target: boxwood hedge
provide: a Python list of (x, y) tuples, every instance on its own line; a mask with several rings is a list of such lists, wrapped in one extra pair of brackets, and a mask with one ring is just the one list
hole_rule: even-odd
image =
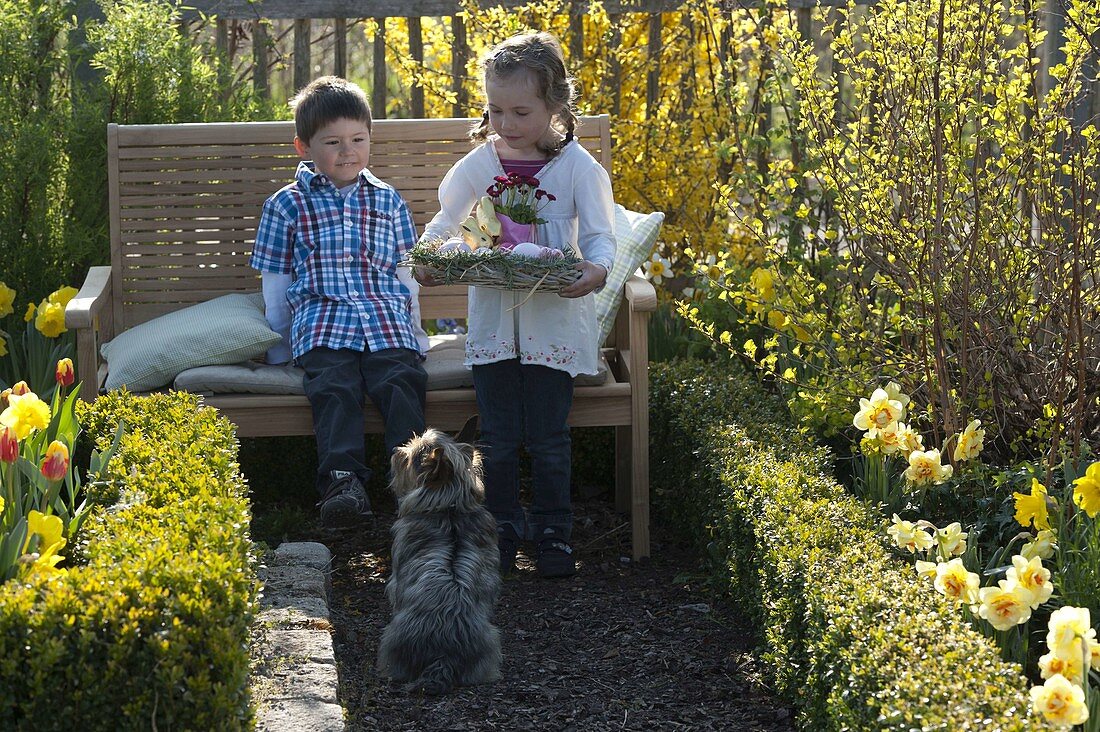
[(248, 634), (255, 603), (257, 583), (250, 549), (248, 492), (236, 462), (236, 445), (232, 425), (213, 410), (199, 408), (194, 396), (178, 393), (140, 397), (117, 392), (81, 408), (79, 417), (100, 450), (108, 447), (119, 419), (125, 420), (127, 430), (104, 482), (91, 490), (96, 504), (78, 539), (63, 552), (75, 560), (64, 576), (48, 581), (10, 582), (0, 587), (0, 729), (67, 730), (231, 730), (248, 728), (251, 723), (247, 686), (249, 665)]
[(1021, 668), (1002, 661), (992, 643), (975, 631), (925, 583), (919, 583), (912, 566), (895, 558), (885, 540), (883, 516), (844, 491), (830, 472), (830, 453), (793, 428), (781, 404), (768, 396), (754, 380), (724, 365), (683, 362), (654, 365), (651, 371), (651, 454), (655, 512), (710, 554), (725, 586), (753, 612), (762, 630), (763, 656), (777, 689), (797, 706), (802, 728), (816, 730), (1028, 730), (1046, 728), (1030, 711)]

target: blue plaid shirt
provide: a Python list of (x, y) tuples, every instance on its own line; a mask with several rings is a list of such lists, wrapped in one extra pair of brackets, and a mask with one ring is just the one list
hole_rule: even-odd
[(260, 271), (295, 275), (286, 295), (292, 312), (291, 347), (295, 358), (317, 347), (376, 351), (389, 348), (406, 348), (419, 352), (411, 315), (411, 292), (398, 280), (396, 264), (417, 239), (409, 208), (394, 188), (364, 170), (359, 173), (356, 188), (345, 198), (326, 175), (316, 173), (311, 163), (301, 162), (296, 170), (296, 180), (271, 196), (264, 204), (249, 265)]

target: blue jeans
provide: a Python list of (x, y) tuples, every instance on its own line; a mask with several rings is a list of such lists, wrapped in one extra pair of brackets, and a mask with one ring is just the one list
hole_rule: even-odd
[[(567, 420), (573, 396), (573, 377), (566, 372), (539, 365), (521, 364), (517, 358), (473, 367), (474, 384), (481, 421), (481, 437), (486, 498), (486, 506), (500, 524), (511, 524), (521, 538), (537, 539), (545, 528), (554, 528), (569, 538), (573, 519), (570, 496), (571, 470), (571, 442)], [(519, 447), (524, 444), (531, 457), (533, 501), (526, 515), (519, 501)]]
[(425, 396), (427, 376), (418, 353), (401, 348), (359, 352), (354, 350), (319, 347), (304, 353), (298, 360), (305, 372), (304, 388), (312, 410), (318, 453), (317, 490), (323, 494), (331, 480), (331, 471), (340, 470), (354, 472), (365, 485), (372, 473), (365, 463), (364, 416), (365, 397), (369, 397), (380, 412), (384, 423), (384, 442), (388, 457), (396, 447), (425, 430)]

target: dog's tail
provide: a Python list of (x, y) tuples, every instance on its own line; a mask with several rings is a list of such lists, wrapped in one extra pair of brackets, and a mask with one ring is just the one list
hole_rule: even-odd
[(456, 671), (452, 664), (445, 658), (437, 658), (424, 668), (420, 676), (412, 685), (414, 691), (420, 691), (428, 695), (441, 695), (450, 692), (454, 686)]

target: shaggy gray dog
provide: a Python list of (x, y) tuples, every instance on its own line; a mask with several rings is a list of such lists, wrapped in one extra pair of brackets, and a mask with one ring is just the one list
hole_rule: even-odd
[(444, 694), (453, 687), (499, 680), (501, 655), (499, 631), (491, 622), (500, 587), (496, 521), (482, 504), (481, 456), (470, 443), (476, 420), (471, 418), (456, 440), (432, 428), (393, 452), (391, 488), (398, 498), (398, 517), (393, 526), (392, 573), (385, 590), (394, 614), (383, 632), (378, 655), (378, 670), (395, 681), (412, 682), (409, 688), (431, 694)]

